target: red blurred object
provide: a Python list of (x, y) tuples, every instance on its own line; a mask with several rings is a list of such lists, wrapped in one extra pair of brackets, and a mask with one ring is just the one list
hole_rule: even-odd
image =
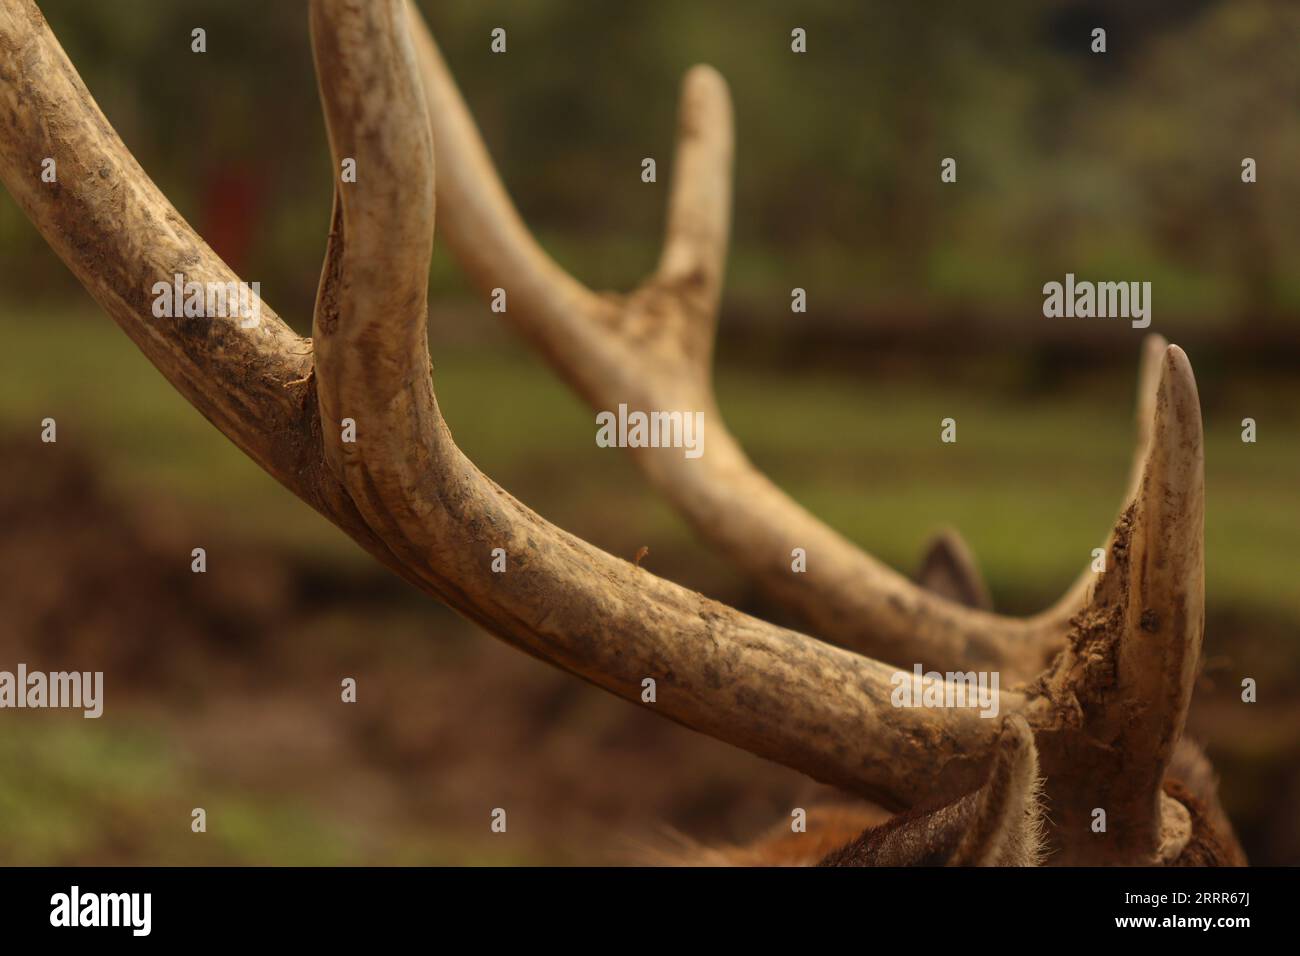
[(241, 271), (247, 264), (255, 230), (260, 219), (262, 193), (259, 176), (249, 164), (228, 164), (213, 170), (209, 175), (203, 191), (200, 214), (201, 234), (222, 259), (236, 271)]

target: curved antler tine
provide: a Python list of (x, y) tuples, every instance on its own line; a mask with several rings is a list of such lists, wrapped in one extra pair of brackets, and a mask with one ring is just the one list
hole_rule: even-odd
[[(504, 640), (623, 697), (640, 702), (647, 678), (658, 682), (656, 710), (680, 723), (894, 806), (909, 805), (923, 796), (966, 790), (983, 774), (997, 728), (977, 707), (891, 707), (896, 675), (892, 668), (759, 621), (658, 578), (551, 526), (480, 473), (457, 449), (437, 407), (429, 371), (423, 285), (431, 207), (422, 183), (409, 202), (398, 201), (392, 183), (363, 195), (342, 187), (331, 250), (322, 278), (316, 324), (327, 340), (316, 356), (325, 442), (340, 445), (332, 408), (356, 419), (356, 442), (338, 450), (341, 478), (368, 524), (427, 588)], [(431, 177), (426, 131), (401, 131), (398, 126), (423, 127), (416, 74), (406, 54), (402, 0), (313, 0), (313, 33), (335, 161), (349, 148), (358, 151), (358, 181), (367, 163), (408, 176), (419, 166)], [(995, 692), (991, 712), (1009, 712), (1025, 705), (1022, 695)], [(498, 546), (508, 558), (507, 571), (494, 574), (491, 551)], [(395, 270), (390, 291), (375, 263)], [(396, 66), (377, 67), (377, 49)], [(380, 156), (384, 150), (410, 151), (402, 156)], [(372, 227), (390, 216), (389, 231)], [(394, 251), (390, 236), (406, 237)]]
[[(1108, 548), (1108, 570), (1100, 577), (1088, 607), (1075, 618), (1070, 643), (1037, 688), (1052, 704), (1053, 716), (1036, 719), (1057, 824), (1079, 862), (1149, 862), (1179, 846), (1176, 835), (1187, 819), (1162, 795), (1161, 782), (1186, 720), (1204, 629), (1204, 462), (1202, 424), (1195, 380), (1185, 353), (1176, 346), (1168, 346), (1160, 359), (1146, 460), (1134, 498), (1117, 523)], [(1106, 832), (1091, 831), (1097, 809), (1106, 811)]]
[(1130, 572), (1124, 641), (1119, 646), (1118, 675), (1124, 714), (1115, 718), (1122, 723), (1125, 751), (1143, 773), (1131, 779), (1142, 793), (1155, 794), (1180, 736), (1190, 701), (1204, 630), (1204, 457), (1201, 412), (1195, 381), (1186, 354), (1176, 346), (1169, 346), (1164, 355), (1146, 466), (1135, 503), (1127, 564)]
[(714, 68), (697, 64), (684, 77), (680, 102), (678, 139), (669, 204), (665, 243), (656, 275), (660, 282), (679, 288), (699, 320), (706, 323), (703, 345), (711, 350), (717, 309), (725, 269), (730, 227), (734, 141), (733, 112), (726, 82)]
[[(732, 127), (730, 98), (722, 77), (709, 67), (694, 66), (684, 78), (679, 113), (679, 136), (664, 245), (657, 270), (638, 290), (625, 296), (594, 293), (557, 264), (532, 237), (504, 188), (475, 124), (424, 20), (412, 3), (410, 20), (440, 165), (437, 186), (442, 231), (465, 271), (483, 292), (503, 288), (508, 294), (507, 320), (546, 356), (561, 375), (592, 404), (613, 408), (621, 402), (651, 402), (641, 392), (686, 394), (698, 408), (708, 400), (700, 388), (708, 380), (730, 222)], [(643, 367), (630, 369), (623, 360), (626, 349), (637, 349)], [(655, 383), (645, 388), (646, 366), (656, 364)]]
[[(427, 356), (426, 331), (428, 271), (434, 231), (434, 178), (432, 141), (421, 86), (415, 81), (415, 58), (405, 26), (406, 11), (400, 0), (312, 0), (310, 24), (318, 81), (336, 173), (345, 159), (356, 161), (355, 182), (336, 182), (332, 224), (313, 323), (317, 386), (326, 460), (346, 485), (345, 462), (357, 459), (358, 443), (342, 440), (345, 419), (353, 419), (355, 429), (365, 429), (367, 444), (394, 439), (393, 432), (376, 433), (384, 422), (361, 417), (363, 408), (410, 400), (411, 378), (428, 375), (427, 360), (413, 363), (413, 357)], [(354, 360), (336, 360), (335, 350), (358, 357)]]

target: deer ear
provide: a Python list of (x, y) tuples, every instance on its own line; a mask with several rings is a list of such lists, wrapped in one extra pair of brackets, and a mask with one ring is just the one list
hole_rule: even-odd
[(949, 864), (977, 866), (1037, 866), (1041, 860), (1044, 840), (1041, 807), (1041, 782), (1033, 736), (1025, 720), (1018, 716), (1009, 717), (996, 744), (993, 765), (988, 782), (976, 793), (971, 822)]
[(1037, 866), (1042, 858), (1044, 841), (1037, 754), (1031, 729), (1021, 716), (1008, 717), (995, 744), (989, 776), (983, 786), (951, 803), (898, 815), (884, 825), (867, 830), (854, 841), (828, 855), (820, 863), (824, 866), (905, 866), (928, 865), (977, 866)]
[(922, 588), (964, 606), (984, 610), (992, 610), (992, 601), (973, 554), (957, 530), (946, 528), (933, 535), (926, 547), (915, 580)]

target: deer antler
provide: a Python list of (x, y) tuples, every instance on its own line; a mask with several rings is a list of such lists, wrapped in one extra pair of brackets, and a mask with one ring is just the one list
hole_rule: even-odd
[[(638, 701), (647, 678), (658, 682), (656, 709), (672, 720), (895, 808), (968, 794), (985, 785), (1000, 725), (967, 707), (898, 707), (894, 668), (742, 614), (619, 560), (545, 522), (476, 469), (455, 446), (433, 393), (426, 330), (426, 280), (434, 213), (433, 147), (403, 0), (312, 0), (311, 16), (317, 68), (334, 160), (356, 159), (358, 181), (337, 186), (332, 227), (314, 320), (315, 343), (301, 339), (267, 309), (254, 329), (234, 318), (154, 319), (147, 291), (176, 272), (218, 283), (239, 281), (162, 197), (103, 117), (31, 0), (17, 0), (0, 9), (0, 177), (56, 252), (171, 383), (255, 461), (393, 569), (506, 641), (628, 700)], [(1201, 633), (1201, 433), (1194, 381), (1183, 352), (1171, 346), (1164, 355), (1143, 482), (1112, 537), (1114, 560), (1053, 668), (1025, 693), (994, 691), (986, 702), (997, 713), (1024, 715), (1035, 732), (1055, 815), (1067, 823), (1052, 832), (1059, 861), (1093, 858), (1147, 862), (1172, 856), (1191, 837), (1188, 812), (1159, 795), (1159, 783), (1184, 719)], [(1072, 825), (1097, 804), (1125, 817), (1123, 844)], [(57, 159), (59, 185), (40, 183), (37, 173), (44, 156)], [(500, 546), (510, 556), (506, 574), (491, 572), (490, 550)], [(341, 418), (354, 420), (356, 442), (342, 440)], [(982, 797), (980, 820), (1003, 811)]]
[[(658, 681), (657, 710), (678, 722), (821, 779), (902, 807), (934, 792), (962, 792), (978, 784), (997, 728), (971, 710), (895, 709), (890, 706), (892, 668), (742, 614), (617, 559), (543, 521), (478, 471), (456, 448), (434, 398), (425, 332), (425, 288), (433, 218), (432, 148), (402, 0), (314, 0), (311, 7), (320, 80), (335, 156), (358, 159), (359, 180), (339, 192), (315, 318), (316, 342), (300, 339), (265, 306), (258, 327), (244, 330), (237, 319), (153, 319), (149, 289), (178, 272), (202, 282), (238, 283), (237, 277), (201, 240), (149, 180), (103, 117), (32, 0), (18, 0), (0, 9), (0, 173), (22, 209), (92, 294), (176, 388), (256, 462), (403, 576), (512, 644), (629, 700), (640, 702), (645, 678)], [(45, 156), (57, 161), (59, 186), (52, 190), (37, 175)], [(506, 574), (491, 573), (490, 549), (499, 546), (510, 556)], [(341, 444), (339, 416), (356, 419), (357, 443)], [(1002, 694), (1002, 709), (1024, 706), (1020, 695)]]
[[(1010, 680), (1031, 677), (1064, 642), (1071, 617), (1083, 606), (1094, 575), (1088, 571), (1054, 607), (1026, 620), (958, 606), (893, 571), (814, 517), (757, 471), (724, 424), (712, 391), (711, 360), (729, 229), (733, 137), (730, 99), (724, 80), (710, 67), (696, 66), (687, 73), (682, 87), (677, 152), (663, 251), (656, 272), (631, 294), (594, 294), (555, 263), (533, 239), (510, 200), (455, 83), (423, 19), (412, 4), (412, 26), (440, 167), (437, 188), (443, 231), (459, 262), (482, 290), (508, 289), (507, 318), (593, 408), (692, 409), (705, 411), (709, 429), (708, 452), (698, 460), (643, 447), (632, 452), (639, 467), (706, 540), (763, 585), (776, 600), (799, 612), (819, 636), (897, 664), (917, 660), (944, 670), (976, 663), (1000, 667)], [(807, 572), (791, 573), (793, 548), (805, 549)], [(1139, 439), (1134, 468), (1141, 468), (1143, 442)]]

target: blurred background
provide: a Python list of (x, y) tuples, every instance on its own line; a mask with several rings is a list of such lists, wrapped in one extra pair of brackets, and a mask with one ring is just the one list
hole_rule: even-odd
[[(737, 130), (734, 235), (719, 335), (717, 381), (723, 414), (760, 467), (813, 512), (895, 567), (912, 571), (930, 534), (946, 524), (960, 529), (978, 557), (999, 611), (1032, 613), (1063, 592), (1112, 524), (1127, 475), (1140, 332), (1123, 320), (1043, 318), (1041, 285), (1064, 278), (1153, 282), (1152, 328), (1187, 349), (1198, 377), (1207, 437), (1207, 643), (1190, 725), (1221, 773), (1224, 802), (1254, 863), (1300, 863), (1300, 375), (1300, 113), (1300, 7), (1286, 0), (861, 4), (821, 2), (421, 3), (522, 215), (559, 262), (594, 288), (629, 288), (654, 267), (662, 229), (680, 75), (695, 62), (713, 63), (731, 83)], [(7, 863), (570, 863), (626, 861), (673, 829), (703, 840), (747, 840), (811, 794), (803, 778), (658, 719), (504, 647), (399, 581), (260, 471), (179, 398), (104, 315), (0, 190), (0, 668), (105, 670), (105, 717), (7, 710), (0, 735), (0, 859)], [(179, 211), (299, 332), (308, 332), (330, 208), (331, 170), (315, 88), (304, 3), (243, 0), (42, 0), (40, 6), (110, 122)], [(649, 546), (648, 569), (759, 615), (784, 620), (649, 491), (624, 455), (595, 448), (593, 417), (472, 293), (439, 243), (430, 275), (439, 399), (461, 447), (488, 473), (546, 518), (620, 556)], [(959, 419), (958, 445), (936, 441), (944, 416)], [(489, 833), (491, 808), (508, 809), (508, 834)], [(190, 548), (207, 548), (208, 573), (190, 574)], [(507, 28), (508, 54), (489, 53), (489, 31)], [(340, 704), (339, 681), (358, 679), (358, 704)], [(190, 808), (207, 809), (208, 833), (190, 834)], [(958, 183), (939, 183), (939, 161), (957, 158)], [(789, 312), (792, 287), (808, 290), (808, 313)], [(658, 159), (659, 183), (640, 182), (644, 156)], [(808, 54), (789, 52), (794, 26), (808, 31)], [(1108, 53), (1088, 52), (1095, 26), (1108, 30)], [(1240, 703), (1245, 676), (1259, 681), (1259, 703)], [(58, 444), (38, 440), (45, 416), (58, 420)], [(1240, 441), (1242, 418), (1258, 421), (1258, 443)], [(1242, 158), (1257, 160), (1258, 183), (1241, 183)], [(190, 53), (190, 30), (202, 26), (208, 53)]]

